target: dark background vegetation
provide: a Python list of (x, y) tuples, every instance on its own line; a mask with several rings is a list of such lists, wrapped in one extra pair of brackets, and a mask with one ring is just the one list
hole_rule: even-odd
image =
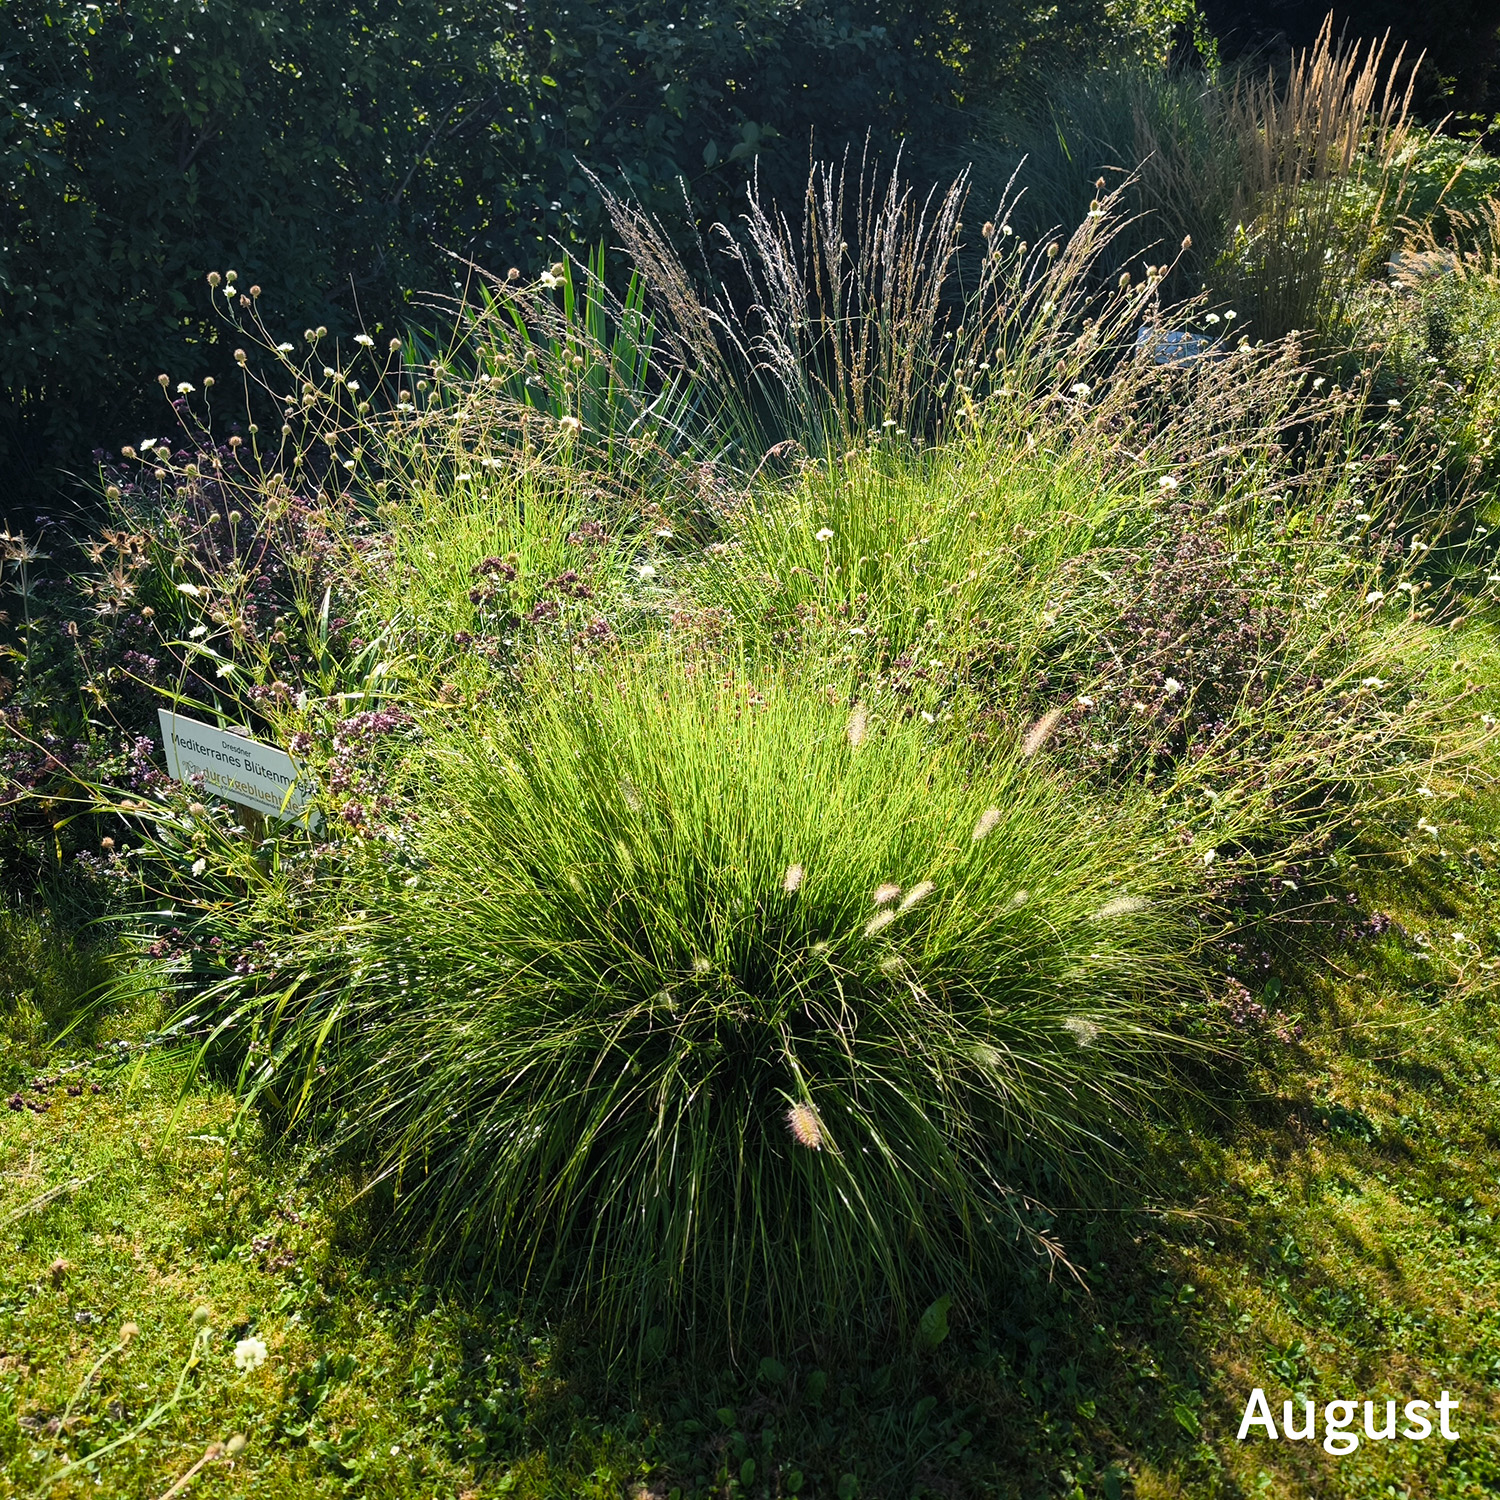
[[(888, 155), (899, 146), (914, 174), (950, 166), (1045, 77), (1173, 54), (1185, 66), (1218, 43), (1225, 58), (1273, 63), (1315, 36), (1324, 3), (1190, 1), (962, 0), (941, 7), (926, 0), (553, 0), (275, 0), (261, 5), (215, 0), (2, 0), (0, 11), (0, 457), (8, 520), (26, 524), (93, 482), (95, 444), (114, 449), (158, 420), (157, 374), (196, 382), (234, 370), (209, 310), (205, 272), (236, 267), (243, 286), (259, 285), (273, 323), (327, 325), (336, 333), (403, 323), (412, 293), (449, 287), (462, 255), (489, 269), (537, 271), (560, 241), (586, 244), (603, 232), (597, 196), (582, 166), (619, 180), (678, 224), (734, 215), (753, 167), (772, 197), (796, 200), (809, 157), (868, 143)], [(1421, 95), (1428, 116), (1494, 112), (1500, 0), (1370, 0), (1339, 11), (1352, 34), (1392, 32), (1428, 54)]]

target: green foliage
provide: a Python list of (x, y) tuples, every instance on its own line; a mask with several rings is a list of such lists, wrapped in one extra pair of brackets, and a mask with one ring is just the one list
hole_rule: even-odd
[(466, 1249), (509, 1282), (536, 1291), (557, 1284), (616, 1329), (662, 1324), (699, 1342), (742, 1341), (761, 1329), (792, 1346), (833, 1328), (847, 1333), (891, 1299), (897, 1321), (910, 1321), (935, 1291), (966, 1289), (1028, 1220), (1015, 1191), (1044, 1180), (1086, 1192), (1136, 1091), (1143, 987), (1171, 984), (1172, 924), (1157, 906), (1162, 877), (1131, 853), (1130, 820), (1093, 818), (1047, 775), (1015, 758), (973, 775), (958, 748), (916, 720), (883, 721), (814, 680), (637, 662), (576, 685), (529, 673), (522, 706), (508, 716), (472, 716), (456, 736), (433, 730), (420, 779), (427, 788), (402, 859), (359, 862), (320, 919), (285, 940), (252, 1005), (228, 985), (215, 1007), (261, 1035), (278, 1057), (275, 1092), (330, 1120), (392, 1180), (397, 1218), (436, 1249)]
[(659, 213), (731, 217), (751, 172), (787, 202), (798, 188), (810, 139), (821, 155), (868, 138), (891, 149), (919, 122), (918, 155), (961, 134), (955, 105), (1092, 37), (1113, 36), (1132, 55), (1159, 53), (1166, 7), (986, 0), (953, 13), (860, 0), (730, 0), (695, 11), (674, 0), (549, 0), (519, 9), (495, 0), (284, 0), (247, 7), (222, 1), (142, 0), (104, 8), (74, 0), (47, 0), (0, 14), (0, 65), (8, 84), (0, 135), (0, 369), (4, 369), (3, 463), (49, 485), (60, 461), (82, 469), (88, 441), (118, 442), (146, 417), (150, 380), (233, 374), (200, 288), (206, 270), (234, 266), (276, 312), (342, 328), (399, 321), (410, 290), (448, 285), (456, 273), (449, 250), (496, 271), (552, 260), (554, 239), (585, 243), (600, 228), (599, 200), (582, 167), (602, 172)]

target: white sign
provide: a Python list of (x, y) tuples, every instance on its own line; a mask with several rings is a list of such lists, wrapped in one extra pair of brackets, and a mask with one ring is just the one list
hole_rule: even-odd
[[(177, 780), (273, 817), (299, 821), (307, 814), (314, 788), (286, 752), (239, 734), (202, 723), (162, 708), (159, 712), (169, 772)], [(315, 823), (318, 815), (313, 808), (308, 821)]]

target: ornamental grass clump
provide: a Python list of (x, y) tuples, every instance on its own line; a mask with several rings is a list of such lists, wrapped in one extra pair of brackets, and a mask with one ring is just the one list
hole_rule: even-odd
[(766, 1332), (792, 1347), (810, 1338), (910, 1321), (934, 1295), (989, 1289), (1015, 1254), (1044, 1250), (1031, 1195), (1076, 1202), (1107, 1182), (1147, 1075), (1162, 1076), (1164, 1039), (1148, 1026), (1148, 1004), (1182, 973), (1172, 909), (1123, 812), (1090, 813), (1036, 760), (991, 764), (977, 777), (963, 751), (913, 720), (883, 719), (821, 680), (710, 669), (667, 658), (576, 683), (534, 676), (524, 710), (429, 736), (422, 797), (399, 871), (375, 860), (347, 876), (338, 920), (304, 934), (278, 973), (256, 977), (265, 1007), (246, 1002), (279, 1059), (275, 1089), (323, 1115), (394, 1191), (391, 1231), (457, 1264), (462, 1250), (515, 1291), (556, 1293), (618, 1334), (657, 1328), (697, 1344), (736, 1344)]

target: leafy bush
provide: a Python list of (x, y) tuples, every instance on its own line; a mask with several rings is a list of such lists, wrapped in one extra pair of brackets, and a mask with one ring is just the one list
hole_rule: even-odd
[(454, 251), (496, 271), (553, 259), (552, 240), (585, 240), (600, 228), (599, 200), (582, 167), (603, 171), (657, 210), (681, 218), (685, 203), (727, 219), (751, 172), (788, 198), (802, 173), (810, 138), (821, 153), (867, 138), (892, 145), (918, 120), (923, 143), (957, 138), (956, 107), (966, 90), (1007, 76), (1049, 38), (1110, 31), (1136, 52), (1160, 50), (1162, 7), (1073, 0), (1062, 8), (1026, 0), (981, 0), (953, 17), (850, 0), (733, 0), (699, 11), (669, 0), (552, 0), (518, 9), (495, 0), (284, 0), (249, 12), (220, 0), (186, 9), (178, 0), (139, 0), (106, 9), (77, 0), (7, 7), (1, 44), (9, 87), (0, 142), (0, 369), (5, 370), (0, 463), (30, 473), (36, 495), (55, 482), (59, 464), (83, 471), (92, 442), (117, 443), (150, 414), (143, 394), (160, 371), (197, 382), (234, 373), (198, 285), (207, 268), (235, 266), (275, 309), (339, 329), (399, 321), (410, 289), (450, 286)]

